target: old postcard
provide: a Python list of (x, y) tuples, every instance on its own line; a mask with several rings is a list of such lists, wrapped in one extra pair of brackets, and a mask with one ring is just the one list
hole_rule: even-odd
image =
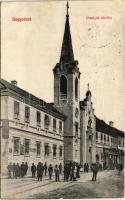
[(49, 1), (46, 0), (42, 1), (2, 1), (1, 6), (1, 79), (0, 83), (1, 95), (1, 199), (57, 199), (63, 198), (67, 199), (104, 198), (124, 198), (124, 145), (125, 123), (125, 74), (124, 39), (125, 35), (124, 30), (124, 3), (122, 0), (112, 1)]

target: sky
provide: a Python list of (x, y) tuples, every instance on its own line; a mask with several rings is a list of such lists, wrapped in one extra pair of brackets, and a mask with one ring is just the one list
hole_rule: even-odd
[[(123, 18), (123, 1), (119, 0), (115, 1), (69, 1), (69, 16), (72, 39), (75, 60), (78, 60), (81, 74), (80, 83), (80, 99), (84, 100), (87, 89), (87, 85), (89, 82), (92, 95), (92, 100), (96, 116), (108, 123), (110, 121), (114, 121), (114, 126), (125, 131), (125, 108), (124, 104), (125, 100), (125, 74), (124, 45)], [(44, 1), (38, 2), (7, 2), (2, 3), (1, 10), (1, 69), (2, 77), (8, 81), (17, 80), (18, 86), (26, 90), (40, 98), (48, 102), (53, 102), (54, 90), (53, 72), (52, 70), (59, 60), (64, 30), (66, 10), (66, 1)], [(19, 22), (12, 21), (12, 17), (31, 17), (31, 21)], [(99, 17), (99, 19), (89, 19), (86, 17)], [(110, 19), (100, 19), (103, 17), (110, 17)]]

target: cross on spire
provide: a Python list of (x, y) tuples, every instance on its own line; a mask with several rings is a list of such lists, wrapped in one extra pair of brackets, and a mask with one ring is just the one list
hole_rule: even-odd
[(69, 7), (68, 0), (66, 5), (67, 9), (67, 16), (69, 16), (68, 11)]
[(69, 18), (69, 14), (68, 11), (69, 7), (68, 0), (66, 6), (67, 11), (66, 16), (65, 28), (64, 33), (62, 46), (60, 60), (60, 62), (67, 63), (72, 63), (74, 60), (74, 56), (72, 44), (72, 40), (70, 30)]

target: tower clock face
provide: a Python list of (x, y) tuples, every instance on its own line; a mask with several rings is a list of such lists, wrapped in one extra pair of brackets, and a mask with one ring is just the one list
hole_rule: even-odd
[(79, 114), (79, 111), (77, 107), (75, 110), (75, 117), (77, 118)]

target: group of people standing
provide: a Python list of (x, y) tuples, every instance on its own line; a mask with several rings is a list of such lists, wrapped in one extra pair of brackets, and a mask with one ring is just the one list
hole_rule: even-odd
[(37, 171), (37, 175), (38, 181), (42, 181), (43, 175), (47, 176), (46, 175), (48, 174), (50, 180), (52, 180), (53, 172), (55, 172), (55, 181), (59, 181), (59, 175), (62, 174), (62, 164), (60, 163), (59, 165), (55, 165), (55, 167), (51, 166), (53, 165), (51, 163), (48, 167), (46, 161), (44, 165), (42, 164), (44, 163), (39, 162), (36, 167), (34, 163), (32, 163), (31, 170), (32, 174), (32, 178), (35, 178), (36, 174)]
[[(56, 182), (60, 181), (60, 176), (62, 173), (64, 177), (64, 181), (76, 181), (77, 178), (80, 178), (80, 171), (81, 165), (75, 162), (65, 163), (63, 168), (61, 162), (58, 166), (57, 163), (54, 167), (51, 163), (48, 167), (46, 161), (44, 164), (41, 162), (39, 162), (36, 166), (33, 162), (31, 168), (32, 178), (35, 178), (37, 173), (37, 177), (38, 181), (42, 181), (43, 175), (47, 176), (48, 175), (50, 180), (52, 180), (53, 174), (55, 175), (55, 180)], [(12, 163), (14, 164), (9, 163), (8, 167), (7, 165), (8, 173), (8, 178), (14, 178), (23, 177), (27, 175), (28, 167), (29, 169), (27, 162), (22, 162), (22, 164), (16, 163), (18, 164)], [(102, 170), (102, 167), (100, 170), (100, 164), (98, 163), (92, 163), (90, 167), (90, 169), (93, 173), (92, 177), (92, 181), (96, 181), (98, 171)], [(88, 163), (83, 164), (84, 172), (89, 172), (89, 167)], [(118, 169), (119, 173), (123, 170), (123, 166), (122, 164), (118, 164), (116, 168)]]
[(88, 172), (89, 170), (89, 164), (88, 163), (84, 163), (84, 172)]
[(20, 163), (13, 163), (12, 165), (11, 161), (7, 167), (8, 171), (8, 178), (12, 178), (25, 177), (23, 176), (27, 175), (28, 166), (27, 162), (24, 163), (23, 161), (21, 165), (18, 164)]

